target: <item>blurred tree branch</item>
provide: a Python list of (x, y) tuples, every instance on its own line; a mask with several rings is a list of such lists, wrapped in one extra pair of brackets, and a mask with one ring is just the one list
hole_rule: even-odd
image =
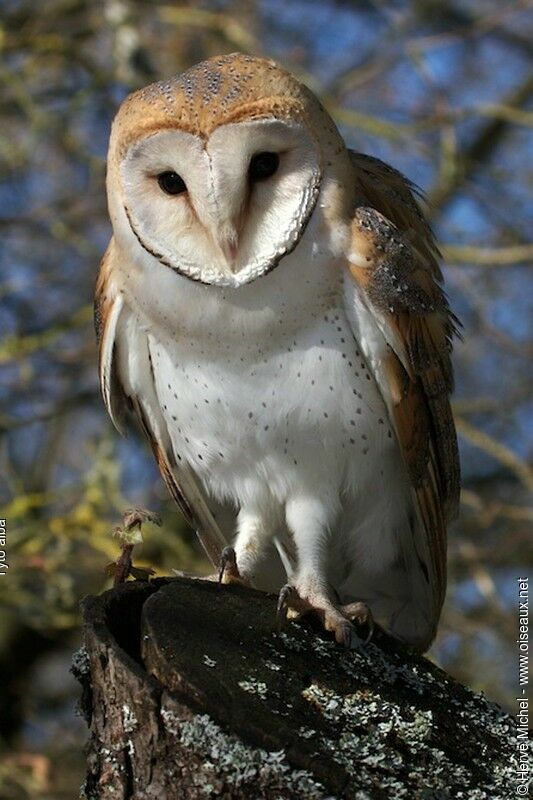
[(514, 473), (528, 490), (533, 490), (533, 469), (517, 455), (505, 445), (467, 421), (462, 417), (456, 415), (455, 420), (458, 433), (466, 438), (477, 447), (481, 449)]
[(220, 12), (215, 12), (189, 6), (181, 7), (163, 5), (158, 7), (157, 12), (162, 21), (177, 26), (196, 26), (209, 28), (218, 32), (234, 47), (245, 52), (260, 52), (261, 48), (260, 44), (250, 31), (243, 26), (235, 16)]
[(92, 320), (93, 312), (92, 305), (84, 305), (63, 321), (55, 324), (43, 331), (37, 333), (22, 335), (11, 335), (4, 338), (0, 343), (0, 366), (16, 359), (21, 359), (43, 348), (47, 347), (63, 334), (71, 332), (75, 328), (85, 325)]
[(533, 261), (533, 244), (528, 244), (489, 248), (470, 245), (459, 245), (447, 244), (440, 247), (444, 258), (448, 261), (473, 264), (477, 266), (496, 267), (514, 264), (529, 263)]
[(442, 44), (443, 40), (477, 38), (492, 33), (515, 48), (519, 49), (529, 56), (533, 55), (533, 46), (531, 38), (516, 31), (502, 26), (505, 19), (517, 14), (530, 10), (530, 0), (519, 0), (519, 2), (505, 4), (504, 7), (492, 13), (483, 12), (478, 14), (474, 13), (463, 4), (462, 7), (452, 3), (440, 0), (418, 0), (419, 12), (435, 25), (442, 22), (446, 28), (445, 32), (427, 36), (417, 37), (411, 44), (418, 47), (428, 47)]
[[(433, 215), (437, 212), (441, 213), (460, 187), (464, 183), (474, 176), (481, 164), (490, 157), (507, 132), (510, 122), (508, 117), (495, 116), (491, 118), (474, 137), (470, 143), (461, 151), (454, 153), (452, 157), (452, 163), (448, 164), (433, 187), (428, 194), (428, 205)], [(528, 75), (524, 81), (510, 92), (501, 105), (510, 108), (520, 108), (533, 96), (533, 77)]]

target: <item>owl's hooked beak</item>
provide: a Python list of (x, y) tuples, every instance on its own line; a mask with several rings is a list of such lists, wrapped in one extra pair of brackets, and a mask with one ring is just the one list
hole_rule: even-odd
[(238, 252), (239, 234), (236, 225), (227, 223), (217, 229), (214, 235), (215, 240), (228, 266), (233, 274), (237, 271), (236, 261)]
[(238, 273), (238, 253), (240, 240), (244, 222), (244, 214), (246, 202), (246, 190), (235, 191), (222, 187), (218, 182), (213, 185), (208, 197), (209, 202), (196, 209), (197, 215), (203, 223), (204, 228), (223, 259), (227, 270), (233, 274)]
[(223, 238), (218, 240), (220, 248), (232, 272), (235, 272), (235, 263), (238, 251), (238, 238), (236, 234), (231, 238)]

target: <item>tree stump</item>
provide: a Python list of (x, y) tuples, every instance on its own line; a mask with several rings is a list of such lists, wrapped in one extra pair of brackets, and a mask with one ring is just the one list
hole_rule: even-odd
[(83, 602), (85, 644), (75, 657), (73, 669), (83, 686), (82, 710), (90, 726), (87, 778), (81, 795), (88, 800), (186, 800), (200, 798), (244, 798), (248, 800), (296, 798), (315, 800), (385, 798), (506, 800), (512, 793), (515, 724), (500, 708), (457, 683), (434, 665), (378, 631), (373, 641), (354, 650), (344, 650), (309, 621), (288, 624), (282, 631), (276, 625), (276, 597), (238, 586), (220, 586), (209, 581), (180, 578), (130, 582)]

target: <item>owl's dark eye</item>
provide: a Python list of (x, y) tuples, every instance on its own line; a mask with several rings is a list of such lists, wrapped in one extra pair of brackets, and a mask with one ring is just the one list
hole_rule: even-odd
[(250, 161), (249, 170), (249, 176), (251, 181), (259, 181), (270, 177), (277, 171), (279, 164), (279, 154), (272, 152), (261, 152), (254, 155)]
[(177, 195), (186, 191), (187, 189), (186, 185), (182, 178), (176, 173), (172, 171), (166, 171), (157, 176), (158, 183), (161, 189), (168, 195)]

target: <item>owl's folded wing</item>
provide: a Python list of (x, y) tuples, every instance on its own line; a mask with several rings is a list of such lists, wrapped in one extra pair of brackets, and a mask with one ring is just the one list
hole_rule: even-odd
[(422, 550), (427, 554), (430, 563), (421, 566), (431, 585), (434, 615), (438, 618), (446, 587), (446, 523), (456, 512), (459, 499), (460, 475), (456, 435), (449, 399), (453, 386), (451, 342), (459, 323), (450, 310), (442, 287), (438, 256), (432, 233), (414, 197), (414, 188), (402, 175), (376, 159), (351, 152), (357, 188), (357, 198), (351, 228), (351, 249), (348, 266), (353, 285), (351, 316), (354, 331), (372, 367), (389, 412), (409, 475), (416, 507), (425, 537)]
[(99, 348), (99, 369), (102, 394), (111, 419), (120, 432), (124, 433), (124, 417), (128, 408), (133, 410), (150, 444), (162, 475), (173, 498), (179, 506), (187, 521), (196, 531), (207, 554), (214, 566), (218, 565), (221, 552), (227, 542), (209, 507), (204, 493), (193, 471), (187, 466), (177, 463), (156, 393), (146, 334), (135, 319), (114, 281), (113, 267), (116, 256), (112, 239), (101, 264), (97, 283), (95, 301), (95, 324)]

